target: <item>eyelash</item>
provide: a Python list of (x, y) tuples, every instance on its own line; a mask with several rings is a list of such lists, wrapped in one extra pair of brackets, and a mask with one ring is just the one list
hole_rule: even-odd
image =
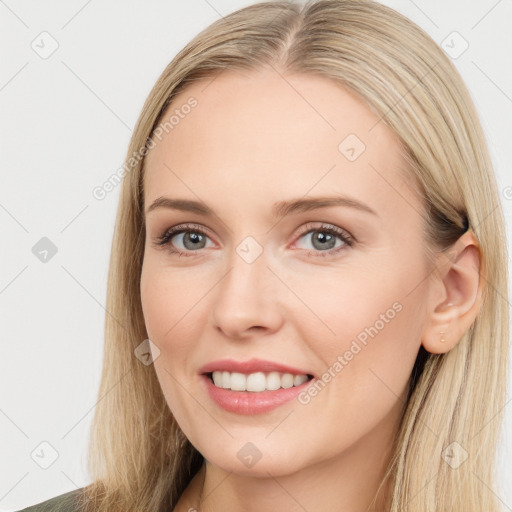
[[(299, 234), (298, 239), (313, 232), (320, 232), (335, 235), (341, 239), (344, 245), (324, 251), (308, 250), (308, 256), (313, 254), (313, 257), (324, 257), (334, 255), (348, 247), (352, 247), (356, 240), (346, 231), (333, 225), (327, 224), (323, 224), (320, 226), (313, 226), (311, 222), (305, 225), (304, 230)], [(186, 233), (197, 233), (208, 237), (208, 233), (201, 226), (194, 224), (182, 224), (169, 229), (155, 239), (155, 245), (159, 247), (163, 247), (167, 246), (167, 251), (173, 254), (178, 254), (178, 256), (193, 257), (197, 251), (183, 251), (172, 248), (171, 239), (179, 234)]]

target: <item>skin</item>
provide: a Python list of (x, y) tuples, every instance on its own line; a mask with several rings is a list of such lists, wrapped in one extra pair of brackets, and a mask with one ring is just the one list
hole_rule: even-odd
[[(146, 241), (141, 281), (141, 298), (148, 335), (161, 352), (153, 364), (165, 397), (179, 425), (206, 462), (181, 497), (175, 511), (185, 511), (196, 506), (206, 473), (201, 511), (323, 510), (366, 511), (379, 486), (396, 432), (415, 358), (421, 345), (434, 354), (449, 351), (469, 327), (480, 309), (482, 294), (477, 240), (470, 231), (458, 240), (450, 257), (440, 256), (434, 273), (426, 254), (422, 231), (423, 202), (402, 174), (403, 164), (395, 134), (352, 94), (334, 82), (320, 77), (277, 73), (272, 67), (245, 73), (226, 71), (188, 86), (173, 100), (172, 111), (193, 96), (199, 104), (153, 147), (145, 159), (144, 210), (159, 196), (204, 201), (216, 214), (212, 217), (164, 208), (155, 209), (146, 215)], [(372, 325), (397, 301), (402, 308), (306, 405), (294, 400), (266, 413), (244, 417), (221, 409), (208, 396), (197, 371), (203, 364), (221, 358), (244, 360), (256, 357), (295, 366), (319, 377), (348, 349), (361, 331)], [(346, 195), (368, 204), (377, 215), (340, 205), (273, 218), (270, 211), (274, 203), (292, 198)], [(197, 249), (177, 234), (165, 248), (153, 242), (171, 227), (187, 222), (207, 229), (207, 240)], [(324, 223), (344, 229), (356, 240), (351, 247), (335, 237), (338, 253), (322, 257), (323, 246), (313, 241)], [(355, 134), (367, 147), (355, 161), (349, 161), (337, 147), (348, 134)], [(265, 249), (253, 263), (247, 263), (236, 251), (237, 246), (250, 235)], [(249, 441), (263, 454), (251, 469), (242, 464), (236, 453)], [(166, 250), (170, 245), (191, 255), (181, 257)], [(379, 497), (380, 511), (388, 506)]]

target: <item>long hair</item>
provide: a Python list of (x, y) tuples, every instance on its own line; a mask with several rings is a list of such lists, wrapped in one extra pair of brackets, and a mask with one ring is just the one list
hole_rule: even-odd
[[(479, 314), (456, 346), (446, 354), (431, 354), (420, 348), (411, 376), (408, 395), (386, 476), (391, 477), (390, 512), (482, 512), (497, 512), (500, 504), (491, 490), (495, 481), (495, 459), (502, 421), (502, 406), (506, 394), (508, 339), (508, 305), (507, 260), (503, 214), (488, 149), (474, 104), (456, 68), (434, 41), (414, 23), (392, 9), (370, 0), (311, 0), (302, 5), (286, 1), (264, 2), (240, 9), (209, 25), (178, 53), (162, 73), (147, 98), (129, 143), (112, 244), (108, 280), (103, 371), (89, 445), (89, 473), (93, 480), (82, 495), (90, 511), (171, 510), (203, 461), (202, 455), (188, 441), (169, 410), (152, 365), (141, 364), (135, 350), (147, 337), (141, 306), (140, 281), (145, 239), (143, 192), (144, 158), (156, 129), (172, 99), (194, 81), (227, 70), (257, 70), (266, 65), (291, 73), (310, 74), (334, 80), (357, 95), (398, 137), (409, 177), (413, 179), (425, 204), (424, 235), (425, 253), (430, 256), (448, 251), (467, 229), (473, 230), (480, 246), (481, 266), (480, 277), (485, 283), (484, 299)], [(458, 468), (447, 462), (446, 451), (455, 449), (468, 457)]]

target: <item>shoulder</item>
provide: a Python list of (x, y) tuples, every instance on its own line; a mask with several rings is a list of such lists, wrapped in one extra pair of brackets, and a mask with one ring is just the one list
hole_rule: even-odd
[(84, 488), (80, 488), (60, 495), (15, 512), (80, 512), (82, 508), (77, 500), (82, 493)]

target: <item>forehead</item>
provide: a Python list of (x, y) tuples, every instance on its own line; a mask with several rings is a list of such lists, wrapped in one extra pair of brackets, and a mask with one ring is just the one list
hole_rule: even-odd
[(267, 203), (290, 197), (337, 192), (353, 196), (374, 204), (376, 209), (386, 210), (389, 199), (410, 194), (401, 172), (403, 166), (398, 139), (382, 120), (352, 93), (334, 81), (323, 77), (308, 75), (286, 75), (268, 68), (257, 71), (245, 72), (226, 71), (190, 84), (176, 96), (162, 119), (160, 137), (151, 137), (156, 144), (147, 155), (145, 165), (145, 205), (157, 197), (166, 194), (197, 199), (219, 194), (240, 212), (252, 207), (261, 208)]

